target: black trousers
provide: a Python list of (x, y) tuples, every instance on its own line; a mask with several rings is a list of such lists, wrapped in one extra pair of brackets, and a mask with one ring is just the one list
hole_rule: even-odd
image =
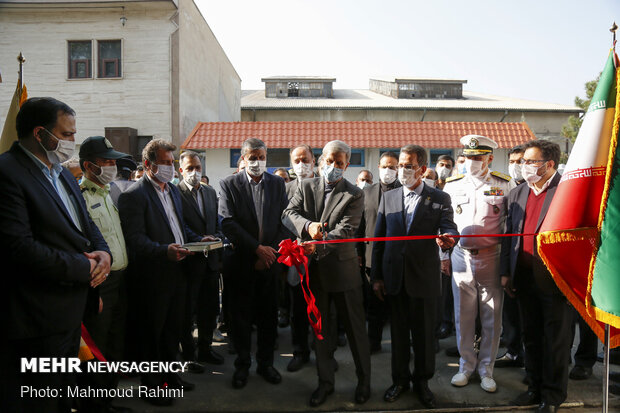
[[(4, 337), (0, 342), (0, 377), (1, 389), (0, 406), (3, 412), (18, 413), (42, 412), (49, 413), (70, 413), (73, 400), (67, 395), (67, 387), (75, 385), (75, 373), (21, 373), (21, 358), (46, 357), (66, 358), (77, 357), (80, 343), (80, 325), (74, 329), (48, 336), (15, 340), (8, 340)], [(27, 392), (22, 394), (23, 389), (47, 389), (58, 389), (60, 395), (56, 397), (34, 397)]]
[[(219, 273), (212, 271), (206, 271), (206, 273), (195, 273), (191, 272), (187, 274), (186, 298), (181, 339), (184, 360), (189, 361), (196, 361), (196, 352), (198, 349), (198, 353), (208, 351), (212, 345), (213, 332), (217, 324), (217, 317), (220, 311), (219, 294)], [(192, 334), (192, 330), (194, 317), (195, 315), (198, 328), (198, 348), (197, 350)]]
[(373, 288), (369, 281), (371, 268), (367, 267), (364, 267), (365, 274), (363, 275), (364, 289), (365, 294), (364, 295), (366, 306), (366, 313), (368, 325), (368, 336), (371, 347), (380, 346), (382, 341), (383, 329), (389, 317), (389, 310), (385, 301), (381, 301), (374, 293)]
[[(333, 324), (338, 323), (339, 316), (345, 328), (356, 369), (356, 374), (359, 385), (370, 387), (370, 354), (363, 307), (363, 295), (361, 286), (344, 292), (328, 292), (316, 286), (312, 286), (312, 291), (316, 299), (316, 304), (321, 314), (323, 335), (323, 340), (315, 340), (315, 346), (319, 384), (324, 384), (333, 387), (335, 382), (335, 363), (334, 354), (336, 346), (337, 335), (332, 333), (335, 329)], [(318, 266), (310, 269), (310, 274), (318, 274)], [(332, 304), (334, 304), (338, 317), (334, 317)]]
[(454, 302), (452, 288), (452, 282), (451, 275), (447, 274), (441, 273), (441, 295), (437, 301), (437, 318), (436, 323), (438, 330), (442, 325), (450, 329), (454, 328)]
[[(142, 320), (140, 341), (142, 360), (147, 361), (176, 361), (181, 334), (181, 328), (183, 320), (183, 314), (185, 307), (186, 285), (185, 273), (178, 271), (174, 273), (159, 274), (153, 281), (143, 283), (143, 288), (140, 295), (129, 299), (142, 301)], [(160, 386), (165, 383), (169, 375), (158, 373), (148, 373), (142, 375), (142, 384), (149, 386)]]
[(504, 300), (502, 317), (503, 339), (506, 345), (507, 351), (509, 354), (523, 357), (522, 329), (518, 302), (516, 297), (510, 297), (508, 294), (504, 293)]
[[(391, 359), (393, 384), (408, 387), (411, 380), (418, 381), (429, 380), (434, 375), (435, 367), (435, 325), (437, 298), (424, 298), (410, 297), (403, 286), (397, 295), (386, 296), (390, 309), (391, 318), (390, 322), (391, 326), (392, 354)], [(411, 354), (410, 347), (410, 337), (413, 337), (414, 361), (414, 372), (410, 374), (409, 367)]]
[(278, 291), (276, 281), (277, 270), (273, 269), (269, 271), (258, 271), (252, 270), (247, 274), (237, 278), (233, 276), (229, 279), (231, 307), (233, 344), (237, 352), (235, 363), (237, 369), (251, 367), (251, 344), (252, 324), (255, 323), (257, 328), (257, 347), (256, 360), (259, 366), (273, 366), (274, 348), (277, 332), (277, 297)]
[(573, 308), (573, 314), (572, 333), (571, 337), (575, 337), (575, 324), (579, 324), (579, 343), (574, 358), (575, 365), (591, 368), (596, 362), (598, 353), (598, 338), (588, 325), (580, 315), (577, 310)]
[(525, 366), (526, 372), (531, 381), (529, 390), (540, 393), (542, 400), (552, 405), (560, 405), (567, 398), (568, 370), (568, 363), (570, 355), (570, 336), (572, 317), (571, 308), (566, 299), (558, 290), (554, 293), (543, 292), (536, 285), (532, 274), (522, 270), (515, 274), (515, 284), (523, 328), (523, 340), (525, 348)]
[(290, 294), (290, 301), (292, 306), (291, 321), (291, 327), (293, 350), (294, 355), (308, 356), (310, 352), (308, 341), (309, 332), (309, 323), (307, 313), (307, 304), (306, 304), (301, 285), (298, 284), (295, 286), (288, 285), (288, 289)]

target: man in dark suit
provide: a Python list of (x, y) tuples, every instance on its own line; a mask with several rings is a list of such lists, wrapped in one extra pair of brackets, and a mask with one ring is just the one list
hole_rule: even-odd
[[(536, 412), (554, 412), (567, 397), (568, 365), (570, 354), (571, 308), (553, 280), (538, 254), (535, 237), (507, 237), (502, 239), (500, 270), (502, 286), (507, 293), (517, 297), (522, 322), (526, 372), (531, 381), (526, 392), (518, 396), (514, 403), (518, 405), (540, 404)], [(508, 215), (506, 221), (506, 233), (536, 233), (542, 224), (560, 180), (560, 176), (555, 169), (560, 159), (560, 147), (556, 144), (542, 139), (525, 143), (522, 164), (522, 173), (525, 181), (511, 192), (508, 199)]]
[[(379, 160), (379, 182), (364, 188), (364, 212), (358, 233), (360, 237), (374, 237), (378, 209), (383, 193), (402, 186), (397, 178), (398, 162), (398, 156), (394, 153), (389, 151), (382, 154)], [(362, 249), (364, 256), (363, 261), (366, 293), (367, 307), (368, 334), (371, 353), (381, 351), (381, 343), (384, 325), (388, 316), (388, 310), (384, 301), (378, 299), (372, 291), (370, 280), (372, 264), (372, 256), (373, 242), (365, 242)]]
[[(409, 382), (412, 381), (419, 398), (426, 408), (435, 408), (435, 398), (428, 386), (428, 381), (435, 373), (435, 322), (437, 301), (441, 294), (441, 278), (438, 245), (443, 251), (453, 247), (456, 241), (449, 235), (458, 235), (457, 227), (453, 220), (453, 212), (449, 195), (426, 185), (421, 181), (427, 165), (426, 150), (418, 145), (406, 145), (401, 150), (398, 165), (398, 177), (403, 187), (384, 193), (378, 211), (375, 237), (385, 237), (411, 235), (431, 235), (442, 234), (435, 240), (378, 242), (374, 244), (372, 275), (373, 287), (379, 299), (384, 300), (386, 295), (390, 309), (392, 348), (392, 373), (393, 385), (385, 391), (384, 400), (391, 402), (397, 400), (401, 393), (409, 388)], [(413, 375), (409, 370), (411, 334), (415, 354)]]
[[(130, 260), (130, 273), (134, 283), (133, 297), (129, 297), (130, 301), (139, 300), (141, 317), (140, 350), (144, 361), (175, 361), (181, 336), (181, 327), (185, 298), (186, 279), (183, 259), (192, 254), (181, 246), (187, 242), (195, 242), (203, 239), (187, 227), (184, 220), (181, 197), (178, 188), (168, 183), (173, 179), (174, 165), (173, 151), (177, 148), (169, 142), (161, 139), (154, 139), (146, 145), (142, 153), (146, 174), (119, 197), (119, 211)], [(194, 385), (183, 380), (176, 374), (147, 373), (142, 375), (142, 384), (153, 388), (161, 387), (165, 383), (171, 388), (193, 389)], [(155, 405), (171, 405), (174, 399), (168, 397), (151, 397), (146, 400)]]
[[(303, 367), (303, 365), (309, 361), (310, 349), (308, 342), (308, 332), (309, 324), (304, 296), (297, 271), (294, 267), (289, 267), (287, 273), (287, 289), (289, 293), (292, 310), (291, 323), (291, 332), (293, 348), (293, 357), (287, 366), (287, 370), (292, 372), (297, 371)], [(296, 178), (286, 184), (287, 197), (290, 201), (303, 180), (314, 178), (315, 157), (310, 146), (303, 144), (291, 149), (290, 154), (290, 160), (293, 171), (295, 172)]]
[(266, 162), (267, 150), (265, 144), (259, 139), (251, 138), (242, 143), (241, 154), (245, 168), (236, 174), (228, 177), (221, 181), (220, 213), (223, 233), (234, 246), (233, 252), (229, 258), (231, 276), (229, 280), (232, 318), (232, 336), (237, 355), (232, 383), (233, 387), (238, 389), (246, 386), (251, 364), (251, 335), (253, 322), (257, 327), (257, 373), (270, 383), (276, 384), (281, 382), (281, 376), (273, 366), (273, 355), (277, 329), (277, 283), (276, 278), (282, 271), (281, 265), (276, 262), (276, 249), (282, 239), (289, 237), (279, 218), (287, 204), (287, 200), (284, 181), (279, 177), (266, 173)]
[[(89, 216), (79, 188), (73, 175), (59, 164), (70, 158), (74, 150), (75, 112), (67, 105), (52, 98), (31, 98), (23, 104), (17, 116), (17, 140), (9, 151), (0, 156), (0, 190), (2, 194), (0, 205), (0, 260), (3, 266), (3, 286), (1, 296), (3, 323), (3, 336), (0, 340), (1, 404), (3, 411), (18, 412), (70, 412), (71, 398), (66, 395), (66, 387), (73, 383), (75, 377), (68, 373), (20, 373), (20, 358), (47, 357), (66, 358), (77, 357), (80, 339), (80, 324), (85, 312), (88, 297), (94, 305), (89, 311), (98, 311), (99, 303), (98, 296), (93, 288), (104, 282), (110, 270), (111, 260), (109, 250), (100, 232)], [(43, 389), (47, 387), (60, 390), (65, 397), (45, 398), (20, 396), (21, 386)]]
[[(316, 246), (306, 243), (306, 254), (313, 254), (309, 265), (310, 286), (322, 319), (323, 340), (315, 340), (319, 385), (310, 398), (310, 406), (319, 406), (334, 390), (334, 375), (336, 363), (333, 356), (336, 347), (333, 342), (335, 335), (330, 333), (336, 320), (330, 314), (332, 302), (343, 321), (355, 363), (358, 382), (354, 397), (357, 403), (365, 403), (370, 396), (370, 356), (364, 316), (362, 288), (355, 243)], [(360, 223), (363, 207), (363, 192), (342, 176), (349, 164), (351, 149), (346, 143), (338, 140), (327, 143), (323, 149), (323, 166), (322, 177), (302, 181), (282, 216), (282, 220), (290, 231), (301, 240), (322, 239), (340, 239), (353, 238)]]
[[(224, 358), (212, 349), (212, 341), (219, 311), (219, 285), (220, 251), (216, 250), (210, 252), (206, 258), (203, 253), (187, 258), (187, 284), (186, 305), (182, 336), (183, 357), (188, 361), (196, 360), (218, 365), (224, 363)], [(216, 190), (200, 182), (202, 170), (200, 159), (197, 153), (190, 151), (185, 151), (180, 156), (180, 172), (183, 178), (178, 187), (180, 191), (183, 207), (184, 219), (189, 228), (196, 233), (205, 234), (214, 240), (223, 238), (220, 228), (217, 211), (218, 203)], [(197, 357), (192, 333), (193, 318), (196, 314), (198, 330), (198, 353)], [(203, 372), (204, 368), (197, 363), (189, 363), (190, 371)]]

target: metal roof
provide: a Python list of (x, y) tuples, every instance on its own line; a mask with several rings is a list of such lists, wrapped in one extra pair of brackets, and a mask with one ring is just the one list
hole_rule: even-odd
[(266, 98), (264, 90), (242, 91), (241, 109), (272, 110), (291, 109), (309, 109), (342, 110), (363, 109), (442, 110), (452, 110), (465, 111), (469, 110), (492, 111), (508, 110), (523, 111), (539, 111), (577, 113), (584, 112), (580, 107), (549, 103), (463, 91), (463, 99), (396, 99), (365, 89), (334, 89), (332, 98), (305, 98), (301, 97)]

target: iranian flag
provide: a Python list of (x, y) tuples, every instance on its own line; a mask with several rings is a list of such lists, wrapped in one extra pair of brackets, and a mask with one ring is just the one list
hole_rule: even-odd
[[(562, 177), (537, 238), (539, 254), (551, 273), (559, 288), (602, 341), (604, 340), (604, 322), (618, 328), (620, 319), (620, 254), (617, 249), (620, 244), (620, 186), (614, 187), (612, 178), (617, 177), (617, 163), (615, 159), (618, 130), (617, 79), (618, 58), (613, 49), (610, 53), (573, 148)], [(620, 330), (611, 328), (611, 348), (620, 345)]]

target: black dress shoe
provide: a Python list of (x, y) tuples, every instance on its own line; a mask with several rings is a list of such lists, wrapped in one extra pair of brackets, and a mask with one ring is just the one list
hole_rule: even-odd
[(167, 382), (169, 388), (176, 389), (183, 389), (189, 391), (191, 391), (195, 389), (195, 384), (186, 381), (176, 374), (172, 374), (172, 375), (168, 377)]
[(290, 372), (294, 372), (300, 370), (303, 366), (305, 364), (309, 362), (309, 355), (307, 355), (295, 354), (287, 366), (287, 370)]
[(590, 367), (586, 367), (579, 365), (575, 365), (571, 370), (569, 374), (569, 378), (573, 380), (585, 380), (589, 378), (592, 374), (592, 368)]
[(393, 402), (397, 400), (400, 396), (403, 393), (409, 390), (408, 386), (403, 386), (394, 384), (385, 391), (383, 399), (387, 402)]
[(272, 366), (259, 366), (256, 371), (258, 375), (262, 376), (267, 382), (274, 384), (279, 384), (282, 380), (280, 373)]
[(428, 387), (428, 383), (425, 379), (424, 381), (417, 381), (414, 385), (417, 394), (420, 401), (425, 407), (430, 409), (434, 409), (436, 404), (434, 395)]
[(200, 374), (204, 373), (205, 369), (203, 365), (199, 363), (195, 362), (189, 362), (187, 369), (188, 372), (196, 374)]
[(360, 404), (364, 404), (370, 397), (370, 387), (366, 385), (359, 385), (356, 387), (355, 396), (355, 403)]
[(527, 391), (522, 393), (515, 398), (511, 403), (520, 406), (525, 406), (538, 404), (542, 401), (539, 393), (527, 390)]
[(542, 401), (539, 405), (535, 412), (540, 413), (554, 413), (558, 411), (558, 406), (553, 405), (546, 403), (548, 402)]
[(220, 365), (224, 363), (224, 357), (219, 354), (212, 349), (212, 347), (209, 347), (203, 350), (199, 350), (198, 355), (198, 361), (216, 365)]
[(513, 367), (524, 367), (524, 363), (523, 358), (517, 355), (513, 355), (507, 352), (503, 356), (496, 358), (494, 366), (498, 368)]
[(330, 395), (334, 392), (334, 388), (324, 384), (320, 384), (318, 388), (313, 392), (309, 401), (309, 405), (312, 407), (316, 407), (324, 403), (328, 395)]
[(241, 369), (236, 369), (233, 375), (232, 384), (233, 388), (238, 389), (244, 388), (247, 383), (248, 378), (249, 374), (249, 369), (247, 368), (239, 368)]
[(441, 325), (436, 334), (436, 338), (440, 339), (444, 339), (452, 335), (452, 328), (445, 325)]

